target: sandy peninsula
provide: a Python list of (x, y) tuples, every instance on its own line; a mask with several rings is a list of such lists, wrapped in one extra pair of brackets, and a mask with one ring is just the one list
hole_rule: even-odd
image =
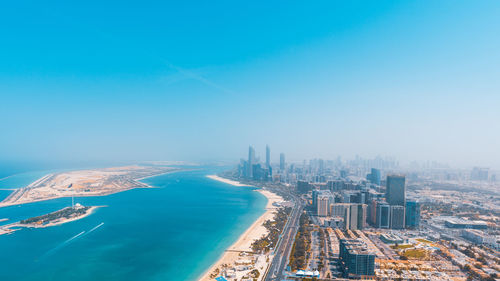
[[(212, 281), (215, 279), (210, 277), (214, 272), (221, 272), (223, 265), (234, 265), (234, 263), (243, 260), (248, 260), (249, 258), (253, 258), (257, 260), (255, 264), (258, 270), (262, 272), (268, 267), (269, 260), (267, 255), (259, 257), (252, 257), (252, 254), (251, 244), (256, 240), (267, 234), (267, 230), (263, 225), (265, 221), (273, 219), (277, 209), (273, 204), (277, 202), (283, 202), (283, 198), (269, 191), (261, 189), (257, 189), (256, 191), (264, 195), (268, 200), (265, 213), (261, 216), (240, 236), (236, 242), (227, 249), (217, 262), (214, 263), (197, 281)], [(209, 178), (236, 186), (247, 186), (236, 181), (230, 180), (216, 176), (210, 174)], [(249, 252), (242, 257), (241, 252)], [(262, 273), (258, 279), (259, 281), (263, 275)]]
[(72, 197), (102, 196), (135, 188), (149, 188), (150, 186), (138, 180), (178, 170), (178, 168), (159, 166), (128, 166), (120, 167), (73, 171), (50, 174), (46, 175), (27, 186), (16, 190), (0, 203), (0, 207), (16, 205), (65, 197)]

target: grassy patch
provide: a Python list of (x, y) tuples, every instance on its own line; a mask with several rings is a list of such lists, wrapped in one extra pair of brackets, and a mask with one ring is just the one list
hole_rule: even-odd
[(389, 246), (393, 249), (406, 249), (414, 247), (413, 245), (409, 244), (405, 244), (401, 245), (395, 245)]
[(419, 260), (426, 259), (428, 255), (428, 251), (423, 249), (408, 249), (401, 253), (401, 256), (404, 256), (408, 258), (409, 259), (414, 259)]
[(431, 244), (432, 242), (428, 240), (422, 238), (418, 238), (417, 240), (416, 238), (416, 241), (420, 241), (419, 242)]

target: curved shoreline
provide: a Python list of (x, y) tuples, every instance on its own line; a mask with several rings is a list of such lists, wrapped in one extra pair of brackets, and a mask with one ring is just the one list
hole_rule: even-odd
[[(172, 173), (183, 171), (183, 169), (162, 166), (163, 170), (155, 171), (145, 171), (145, 173), (153, 173), (134, 178), (128, 174), (147, 169), (149, 167), (135, 166), (125, 167), (117, 167), (89, 170), (78, 170), (67, 172), (49, 174), (45, 175), (24, 187), (14, 189), (7, 197), (0, 201), (0, 208), (31, 203), (71, 197), (86, 197), (105, 196), (113, 194), (138, 188), (156, 188), (141, 181), (145, 179)], [(118, 171), (123, 174), (117, 174), (121, 179), (113, 179), (111, 183), (106, 183), (106, 186), (97, 188), (93, 187), (91, 191), (87, 186), (88, 191), (83, 191), (79, 189), (70, 188), (73, 184), (78, 182), (88, 184), (89, 181), (100, 182), (104, 181), (110, 178), (109, 173)], [(71, 182), (69, 187), (61, 183), (55, 182), (59, 185), (54, 188), (52, 185), (43, 184), (46, 180), (53, 180), (52, 176), (60, 176), (64, 175), (66, 178), (71, 174), (76, 174), (75, 180)], [(28, 193), (33, 191), (37, 192), (36, 197)], [(101, 173), (97, 177), (92, 173)]]
[[(267, 234), (267, 230), (263, 225), (266, 220), (273, 220), (276, 209), (273, 204), (284, 200), (281, 197), (267, 190), (257, 189), (256, 192), (258, 192), (266, 197), (267, 201), (264, 214), (263, 214), (254, 221), (250, 227), (245, 230), (232, 245), (227, 248), (224, 252), (197, 280), (200, 281), (212, 281), (215, 279), (210, 277), (213, 272), (220, 268), (225, 264), (231, 264), (240, 258), (240, 252), (252, 252), (251, 245), (254, 240), (258, 239)], [(251, 186), (242, 184), (236, 181), (230, 180), (213, 175), (207, 175), (208, 178), (232, 185), (241, 187), (244, 186)], [(266, 268), (269, 264), (267, 262), (265, 266)]]

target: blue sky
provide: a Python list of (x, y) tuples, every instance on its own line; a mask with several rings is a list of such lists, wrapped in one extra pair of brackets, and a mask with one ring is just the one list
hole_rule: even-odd
[(86, 1), (79, 3), (64, 1), (10, 1), (0, 11), (0, 72), (0, 161), (96, 161), (238, 159), (246, 154), (247, 144), (253, 144), (261, 154), (268, 142), (276, 160), (282, 151), (292, 159), (319, 157), (391, 155), (403, 160), (437, 160), (459, 166), (479, 165), (500, 167), (500, 110), (500, 16), (500, 1), (450, 1), (275, 1), (254, 1), (243, 3), (232, 1), (185, 1), (181, 3), (161, 1)]

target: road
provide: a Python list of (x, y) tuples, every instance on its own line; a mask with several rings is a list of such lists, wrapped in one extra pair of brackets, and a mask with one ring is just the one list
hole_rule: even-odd
[(278, 281), (283, 279), (283, 273), (285, 269), (288, 264), (288, 259), (290, 255), (294, 240), (298, 230), (299, 224), (300, 215), (302, 214), (303, 206), (301, 199), (297, 197), (292, 195), (294, 199), (295, 204), (292, 210), (289, 218), (280, 237), (274, 252), (274, 257), (269, 268), (266, 275), (263, 280), (268, 281)]
[(321, 252), (320, 245), (320, 237), (319, 232), (316, 228), (310, 232), (311, 246), (311, 254), (307, 262), (306, 263), (306, 270), (316, 270), (318, 269), (320, 253)]

